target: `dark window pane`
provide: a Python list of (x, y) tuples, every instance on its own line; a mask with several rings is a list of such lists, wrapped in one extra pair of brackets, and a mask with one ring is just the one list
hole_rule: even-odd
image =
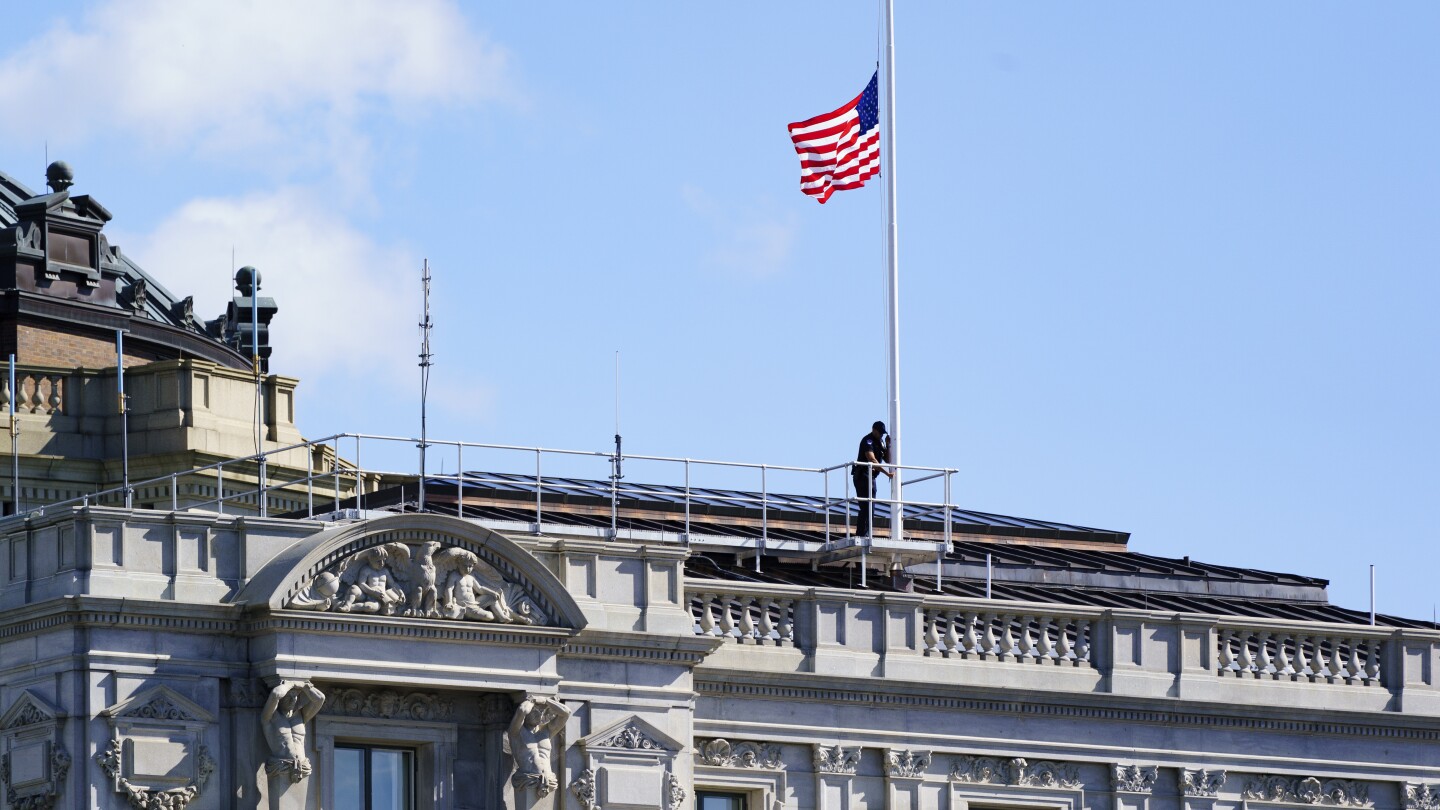
[(364, 756), (366, 752), (362, 749), (337, 747), (334, 751), (335, 772), (334, 777), (334, 796), (337, 807), (354, 808), (358, 809), (364, 807), (362, 788), (364, 781)]

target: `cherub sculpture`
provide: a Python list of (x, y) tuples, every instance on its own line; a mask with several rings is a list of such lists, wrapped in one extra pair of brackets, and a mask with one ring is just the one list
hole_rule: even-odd
[(410, 548), (404, 544), (396, 542), (375, 546), (352, 555), (341, 567), (340, 584), (345, 600), (334, 608), (341, 612), (357, 612), (393, 615), (405, 607), (408, 601), (403, 585), (410, 560)]
[(523, 624), (532, 624), (527, 603), (517, 610), (511, 605), (505, 580), (493, 567), (481, 560), (472, 552), (458, 548), (449, 548), (435, 556), (437, 569), (447, 571), (441, 593), (443, 613), (448, 618)]

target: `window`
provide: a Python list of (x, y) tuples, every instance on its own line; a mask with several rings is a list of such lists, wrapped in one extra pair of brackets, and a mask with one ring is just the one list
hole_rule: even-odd
[(414, 754), (413, 750), (337, 743), (334, 750), (334, 778), (333, 787), (336, 807), (358, 810), (415, 810), (414, 773)]
[(705, 791), (696, 791), (697, 810), (748, 810), (746, 793), (728, 793)]

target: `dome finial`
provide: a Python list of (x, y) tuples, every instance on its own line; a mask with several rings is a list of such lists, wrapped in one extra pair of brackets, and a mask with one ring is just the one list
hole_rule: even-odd
[(67, 191), (73, 186), (74, 174), (68, 164), (63, 161), (54, 161), (46, 168), (47, 185), (55, 192)]

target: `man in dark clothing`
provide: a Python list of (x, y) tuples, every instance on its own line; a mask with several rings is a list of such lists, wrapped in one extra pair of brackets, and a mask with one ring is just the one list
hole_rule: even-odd
[(852, 477), (860, 507), (857, 519), (856, 535), (863, 537), (871, 534), (873, 499), (875, 492), (874, 483), (881, 472), (893, 478), (893, 473), (881, 465), (888, 461), (889, 444), (887, 440), (886, 428), (883, 422), (877, 420), (872, 426), (871, 431), (863, 436), (859, 444), (856, 463), (852, 468)]

